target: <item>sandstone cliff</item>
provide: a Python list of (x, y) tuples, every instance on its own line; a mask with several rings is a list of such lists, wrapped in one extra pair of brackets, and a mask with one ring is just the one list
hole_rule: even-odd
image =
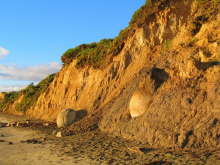
[[(90, 66), (76, 67), (76, 59), (64, 66), (54, 79), (47, 89), (40, 95), (37, 101), (25, 114), (31, 117), (54, 121), (58, 113), (65, 108), (71, 108), (79, 110), (85, 110), (89, 113), (85, 118), (78, 122), (87, 126), (98, 125), (101, 130), (115, 135), (148, 143), (154, 146), (167, 147), (202, 147), (206, 146), (213, 147), (219, 147), (220, 143), (220, 27), (220, 5), (219, 1), (180, 0), (152, 0), (142, 7), (137, 14), (136, 19), (129, 27), (130, 31), (127, 36), (123, 41), (124, 44), (122, 50), (116, 55), (109, 55), (105, 66), (98, 69)], [(144, 113), (132, 119), (129, 109), (130, 100), (133, 94), (137, 90), (147, 94), (147, 96), (150, 101), (146, 107)], [(68, 129), (77, 127), (77, 123)]]

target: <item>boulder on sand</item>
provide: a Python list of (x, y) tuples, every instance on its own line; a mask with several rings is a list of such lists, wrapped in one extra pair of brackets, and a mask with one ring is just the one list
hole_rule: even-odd
[(140, 116), (145, 113), (150, 104), (151, 100), (152, 100), (152, 96), (143, 90), (138, 89), (138, 90), (135, 91), (132, 96), (129, 103), (129, 109), (131, 117), (134, 118)]
[(65, 109), (63, 110), (58, 114), (56, 122), (57, 122), (57, 127), (59, 128), (68, 126), (72, 124), (76, 119), (76, 111), (71, 109)]

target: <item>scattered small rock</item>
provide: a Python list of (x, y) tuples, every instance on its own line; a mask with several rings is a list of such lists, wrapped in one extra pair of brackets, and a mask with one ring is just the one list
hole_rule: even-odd
[(165, 161), (157, 161), (153, 162), (149, 163), (151, 164), (146, 164), (149, 165), (172, 165), (173, 163)]
[(12, 145), (14, 143), (12, 142), (8, 142), (9, 145)]
[(5, 142), (5, 140), (0, 140), (0, 142)]
[(62, 137), (62, 132), (60, 130), (58, 133), (57, 131), (56, 137), (60, 137), (58, 138)]
[(57, 133), (57, 131), (55, 129), (53, 132), (52, 130), (52, 135), (56, 135)]
[(21, 123), (19, 122), (17, 122), (16, 125), (16, 127), (19, 127)]
[(5, 135), (1, 133), (0, 132), (0, 137), (5, 137)]
[(15, 122), (11, 122), (13, 123), (8, 123), (8, 126), (10, 127), (14, 127), (18, 124)]
[(43, 142), (41, 140), (35, 139), (27, 139), (29, 140), (21, 141), (21, 143), (37, 144), (41, 144)]
[(0, 123), (0, 128), (6, 127), (7, 123)]
[(140, 151), (146, 154), (146, 153), (150, 152), (155, 150), (151, 148), (139, 148)]
[(139, 150), (141, 149), (137, 147), (128, 147), (128, 150), (132, 152), (141, 153), (143, 152)]
[(45, 137), (41, 139), (44, 141), (49, 140)]
[(44, 123), (43, 125), (47, 127), (48, 125), (49, 127), (49, 123)]
[(7, 123), (6, 127), (10, 127), (10, 123)]

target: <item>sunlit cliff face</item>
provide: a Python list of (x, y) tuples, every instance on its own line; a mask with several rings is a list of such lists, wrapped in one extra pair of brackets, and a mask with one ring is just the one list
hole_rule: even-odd
[[(88, 114), (82, 125), (88, 125), (93, 118), (97, 119), (96, 123), (102, 131), (110, 133), (130, 139), (133, 139), (156, 146), (171, 147), (190, 147), (219, 146), (218, 138), (220, 134), (219, 129), (219, 122), (220, 88), (220, 59), (217, 58), (219, 53), (220, 41), (220, 17), (219, 6), (213, 7), (211, 2), (199, 3), (196, 1), (162, 1), (158, 1), (150, 9), (149, 15), (147, 15), (144, 23), (138, 26), (132, 25), (132, 33), (125, 39), (123, 48), (116, 56), (108, 56), (110, 62), (100, 69), (95, 69), (89, 65), (82, 68), (76, 68), (76, 59), (62, 68), (45, 92), (40, 95), (36, 103), (24, 113), (32, 117), (47, 120), (55, 121), (58, 113), (63, 109), (70, 108), (78, 110), (86, 110)], [(135, 94), (138, 89), (143, 89), (139, 94)]]

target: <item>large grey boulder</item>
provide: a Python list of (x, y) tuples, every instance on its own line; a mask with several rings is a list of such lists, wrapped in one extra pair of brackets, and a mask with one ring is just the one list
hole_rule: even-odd
[(132, 96), (129, 103), (129, 109), (131, 117), (134, 118), (140, 116), (146, 112), (152, 100), (152, 96), (143, 90), (138, 89), (138, 90), (135, 91)]
[(76, 111), (75, 111), (71, 109), (65, 109), (63, 110), (58, 114), (56, 122), (57, 122), (57, 127), (59, 128), (68, 126), (72, 124), (76, 119)]

